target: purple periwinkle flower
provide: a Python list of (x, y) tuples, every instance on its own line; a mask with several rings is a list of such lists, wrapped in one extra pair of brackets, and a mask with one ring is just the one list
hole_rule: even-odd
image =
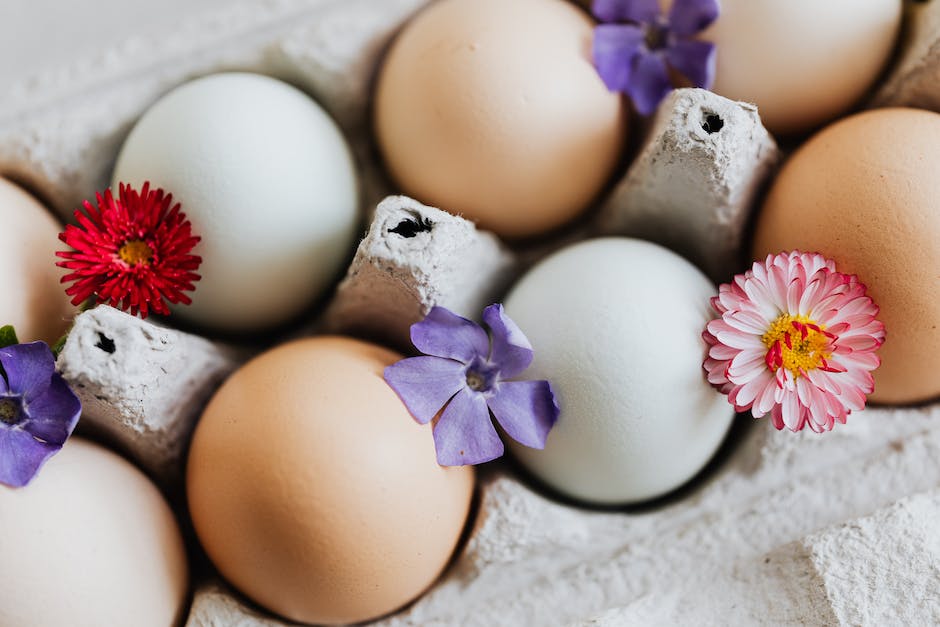
[(548, 434), (558, 418), (559, 409), (548, 381), (512, 381), (531, 364), (534, 354), (529, 341), (515, 323), (505, 314), (502, 305), (495, 303), (484, 310), (482, 318), (491, 331), (491, 338), (481, 326), (442, 307), (434, 307), (423, 321), (411, 326), (411, 336), (413, 344), (424, 356), (409, 358), (387, 367), (384, 374), (386, 381), (400, 397), (414, 418), (423, 425), (440, 415), (433, 431), (439, 465), (454, 466), (478, 464), (500, 457), (504, 451), (504, 446), (492, 422), (491, 413), (508, 436), (528, 447), (543, 449)]
[(55, 370), (55, 361), (49, 346), (42, 341), (25, 344), (17, 344), (0, 348), (0, 363), (3, 371), (0, 375), (0, 483), (16, 488), (25, 486), (35, 477), (44, 463), (59, 451), (74, 429), (81, 415), (81, 403), (65, 381)]
[(650, 115), (673, 88), (670, 70), (682, 75), (695, 86), (709, 89), (714, 81), (716, 58), (716, 46), (712, 43), (692, 39), (716, 20), (720, 11), (719, 0), (675, 0), (667, 16), (662, 14), (658, 0), (594, 0), (593, 14), (602, 23), (596, 27), (593, 48), (594, 60), (600, 76), (611, 91), (623, 92), (629, 95), (640, 115)]

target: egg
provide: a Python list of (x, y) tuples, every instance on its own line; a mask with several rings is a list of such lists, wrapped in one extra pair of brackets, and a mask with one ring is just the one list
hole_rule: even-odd
[(589, 503), (609, 505), (635, 503), (661, 496), (689, 481), (711, 459), (723, 440), (735, 411), (707, 382), (701, 366), (707, 350), (701, 334), (710, 317), (710, 300), (716, 289), (696, 267), (663, 247), (636, 239), (608, 238), (583, 242), (564, 249), (539, 263), (513, 287), (505, 302), (506, 310), (530, 340), (536, 356), (525, 377), (550, 380), (562, 411), (543, 451), (513, 445), (515, 457), (540, 480), (568, 497)]
[(415, 17), (395, 41), (380, 72), (375, 99), (375, 131), (388, 170), (403, 191), (421, 201), (464, 216), (506, 237), (516, 238), (539, 235), (572, 221), (595, 200), (615, 170), (627, 136), (624, 100), (607, 90), (593, 66), (591, 52), (593, 23), (586, 13), (564, 0), (440, 0)]
[(871, 87), (891, 57), (899, 33), (903, 0), (760, 0), (720, 0), (721, 16), (700, 38), (717, 44), (717, 65), (713, 91), (730, 99), (756, 103), (763, 122), (771, 132), (782, 135), (806, 132), (837, 117), (855, 105)]
[(289, 85), (265, 76), (242, 73), (225, 73), (201, 78), (176, 88), (153, 105), (135, 125), (119, 154), (113, 176), (113, 185), (123, 182), (138, 186), (147, 180), (173, 194), (202, 240), (194, 251), (204, 259), (192, 304), (173, 312), (198, 325), (228, 333), (263, 329), (291, 320), (327, 292), (351, 255), (358, 224), (358, 182), (351, 152), (336, 124), (312, 99)]
[(757, 220), (753, 256), (797, 249), (821, 253), (835, 262), (839, 271), (858, 275), (881, 310), (879, 315), (888, 337), (879, 352), (882, 362), (874, 374), (875, 390), (869, 399), (885, 403), (912, 403), (940, 397), (940, 302), (940, 176), (940, 114), (912, 109), (880, 109), (852, 116), (828, 127), (806, 142), (787, 162), (772, 187)]
[(0, 177), (0, 223), (3, 229), (4, 239), (0, 252), (0, 326), (13, 325), (22, 342), (41, 340), (52, 344), (65, 333), (75, 312), (59, 280), (66, 272), (56, 267), (55, 251), (66, 248), (58, 242), (58, 234), (63, 228), (47, 209), (25, 191)]
[(340, 337), (320, 337), (288, 343), (261, 355), (236, 372), (214, 396), (200, 420), (192, 444), (187, 471), (188, 501), (199, 540), (222, 575), (255, 602), (293, 621), (322, 624), (356, 623), (384, 615), (408, 603), (431, 585), (449, 561), (465, 525), (473, 492), (474, 476), (470, 467), (444, 468), (437, 465), (431, 425), (418, 425), (383, 378), (383, 369), (401, 357), (375, 345)]
[(156, 487), (136, 468), (114, 453), (80, 438), (71, 438), (57, 455), (50, 459), (30, 485), (19, 490), (0, 486), (0, 625), (42, 627), (100, 627), (106, 625), (132, 625), (136, 627), (172, 627), (181, 623), (188, 605), (188, 566), (183, 541), (174, 516)]

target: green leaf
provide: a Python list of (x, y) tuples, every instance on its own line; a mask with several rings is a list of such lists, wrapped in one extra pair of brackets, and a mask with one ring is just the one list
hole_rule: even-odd
[(67, 332), (59, 338), (54, 344), (51, 348), (54, 357), (57, 359), (59, 355), (63, 349), (69, 336), (69, 332)]
[(0, 328), (0, 348), (4, 348), (8, 346), (19, 344), (13, 325), (7, 325)]

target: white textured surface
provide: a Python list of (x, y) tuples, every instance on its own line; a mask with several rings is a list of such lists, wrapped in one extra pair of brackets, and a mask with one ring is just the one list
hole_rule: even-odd
[[(175, 28), (181, 21), (209, 12), (217, 11), (227, 4), (231, 4), (231, 0), (162, 0), (158, 3), (147, 0), (86, 0), (79, 2), (63, 2), (59, 0), (11, 0), (0, 5), (0, 84), (14, 83), (50, 68), (69, 64), (76, 60), (76, 51), (86, 46), (90, 37), (113, 37), (117, 33), (130, 37), (146, 34), (154, 35)], [(37, 23), (42, 23), (42, 36), (36, 36)]]
[(828, 527), (760, 555), (739, 558), (726, 570), (705, 578), (693, 578), (681, 587), (653, 592), (627, 605), (607, 611), (582, 625), (723, 625), (732, 624), (813, 625), (934, 625), (940, 623), (940, 540), (935, 529), (940, 510), (940, 491), (932, 490), (902, 500), (866, 516)]
[(900, 60), (879, 89), (873, 101), (876, 106), (906, 106), (940, 111), (940, 1), (931, 0), (924, 3), (909, 5), (907, 30), (900, 51)]
[[(119, 147), (137, 117), (162, 94), (189, 78), (222, 70), (256, 71), (299, 84), (309, 92), (348, 132), (366, 183), (366, 206), (389, 193), (370, 153), (363, 120), (353, 112), (362, 112), (377, 59), (399, 24), (427, 0), (245, 0), (181, 23), (176, 28), (158, 32), (128, 33), (125, 39), (99, 41), (72, 61), (15, 82), (0, 93), (0, 171), (31, 186), (65, 218), (94, 190), (106, 187)], [(329, 78), (342, 75), (343, 81)]]
[(155, 325), (106, 306), (101, 306), (78, 315), (57, 363), (59, 370), (82, 400), (83, 410), (80, 429), (90, 430), (115, 442), (149, 472), (162, 481), (169, 482), (181, 478), (183, 454), (194, 425), (209, 397), (240, 361), (236, 352), (198, 337)]
[(822, 580), (836, 616), (841, 624), (870, 623), (884, 625), (940, 624), (940, 535), (936, 532), (940, 517), (940, 491), (936, 491), (903, 500), (891, 507), (864, 518), (812, 535), (801, 543), (810, 553), (813, 566)]
[[(444, 579), (412, 607), (378, 623), (387, 627), (438, 625), (709, 625), (924, 625), (936, 622), (939, 557), (936, 550), (935, 523), (940, 512), (940, 407), (917, 410), (870, 410), (851, 417), (848, 425), (825, 436), (776, 432), (766, 420), (740, 430), (733, 454), (691, 490), (651, 508), (606, 512), (582, 510), (553, 502), (499, 467), (481, 477), (482, 501), (471, 539)], [(223, 595), (202, 600), (234, 610), (237, 604)], [(898, 499), (926, 492), (930, 494), (891, 507)], [(245, 627), (268, 626), (245, 614)], [(885, 613), (892, 610), (904, 618), (885, 620)]]
[(514, 258), (493, 234), (477, 230), (471, 222), (403, 196), (393, 196), (379, 204), (369, 231), (361, 243), (349, 270), (325, 316), (326, 330), (330, 332), (356, 333), (384, 341), (404, 350), (410, 348), (410, 325), (422, 319), (434, 305), (441, 305), (469, 318), (479, 318), (484, 307), (496, 301), (515, 274)]
[(251, 608), (241, 600), (235, 597), (227, 586), (217, 581), (212, 581), (199, 586), (195, 592), (190, 613), (186, 623), (185, 627), (281, 627), (288, 624), (266, 615), (259, 611)]
[[(780, 548), (779, 558), (794, 559), (788, 544), (831, 525), (866, 515), (906, 495), (932, 489), (940, 483), (940, 464), (935, 458), (940, 448), (940, 411), (874, 412), (853, 417), (849, 427), (826, 438), (775, 432), (765, 421), (751, 429), (729, 460), (708, 480), (680, 500), (646, 511), (599, 513), (577, 512), (544, 499), (506, 477), (487, 484), (475, 534), (448, 579), (404, 615), (389, 620), (387, 624), (540, 625), (565, 625), (654, 598), (640, 614), (654, 624), (778, 624), (785, 616), (766, 612), (766, 607), (790, 607), (790, 618), (814, 624), (814, 612), (800, 600), (807, 591), (800, 581), (800, 568), (782, 568), (777, 577), (780, 586), (767, 585), (761, 568), (742, 568), (739, 564), (762, 563), (765, 554)], [(852, 555), (857, 562), (879, 561), (873, 568), (901, 588), (910, 574), (871, 550)], [(850, 603), (859, 605), (870, 596), (874, 580), (853, 599), (818, 599), (840, 612)], [(694, 591), (722, 579), (739, 582), (734, 589), (692, 595)], [(894, 536), (911, 551), (920, 550), (915, 536)], [(880, 624), (873, 615), (851, 624)]]
[[(651, 506), (621, 511), (588, 511), (549, 499), (506, 466), (496, 465), (481, 473), (481, 503), (470, 539), (443, 580), (414, 605), (379, 623), (385, 625), (536, 625), (929, 624), (938, 622), (936, 526), (940, 480), (940, 407), (917, 409), (873, 409), (851, 417), (848, 425), (826, 435), (778, 433), (765, 422), (737, 426), (727, 455), (690, 489)], [(372, 189), (370, 202), (388, 193), (363, 131), (367, 128), (365, 97), (375, 59), (397, 24), (423, 0), (255, 0), (236, 3), (163, 32), (132, 33), (99, 43), (67, 63), (18, 82), (0, 94), (0, 169), (32, 184), (64, 214), (106, 181), (118, 147), (136, 116), (159, 95), (186, 78), (219, 69), (263, 70), (303, 87), (331, 112), (349, 133)], [(189, 627), (271, 627), (280, 623), (240, 609), (237, 601), (218, 590), (197, 596)], [(729, 198), (728, 192), (692, 181), (715, 198)], [(177, 399), (187, 398), (186, 387), (180, 387)], [(116, 372), (110, 380), (123, 389)], [(924, 8), (936, 12), (937, 0)]]
[(598, 220), (599, 230), (605, 234), (624, 235), (651, 240), (673, 249), (700, 267), (715, 281), (724, 282), (742, 266), (741, 251), (752, 208), (763, 185), (773, 172), (780, 158), (776, 143), (762, 125), (755, 106), (731, 101), (701, 89), (679, 89), (668, 96), (655, 119), (648, 140), (623, 179), (603, 204)]

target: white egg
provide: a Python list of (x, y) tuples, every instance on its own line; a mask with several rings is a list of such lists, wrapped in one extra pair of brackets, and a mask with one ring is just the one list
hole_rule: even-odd
[(189, 572), (183, 539), (173, 514), (157, 487), (122, 457), (88, 441), (73, 437), (26, 488), (13, 489), (0, 484), (0, 625), (7, 627), (102, 627), (106, 626), (169, 627), (180, 624), (188, 605)]
[(524, 377), (550, 380), (562, 410), (543, 451), (513, 445), (514, 456), (537, 477), (566, 496), (596, 504), (629, 504), (654, 498), (677, 488), (698, 473), (719, 448), (734, 416), (733, 407), (707, 383), (701, 364), (707, 349), (700, 335), (710, 317), (710, 300), (716, 290), (703, 274), (683, 258), (655, 244), (627, 238), (608, 238), (584, 242), (560, 251), (538, 264), (513, 288), (505, 303), (507, 312), (528, 336), (535, 350), (535, 360)]
[(308, 96), (283, 82), (255, 74), (225, 73), (194, 80), (170, 92), (148, 110), (130, 133), (117, 160), (112, 183), (125, 182), (137, 186), (148, 180), (172, 193), (192, 222), (195, 233), (203, 238), (194, 251), (203, 257), (192, 305), (176, 308), (174, 312), (197, 324), (222, 331), (250, 331), (279, 324), (301, 313), (331, 286), (351, 252), (358, 225), (358, 187), (353, 159), (341, 132), (331, 118)]

